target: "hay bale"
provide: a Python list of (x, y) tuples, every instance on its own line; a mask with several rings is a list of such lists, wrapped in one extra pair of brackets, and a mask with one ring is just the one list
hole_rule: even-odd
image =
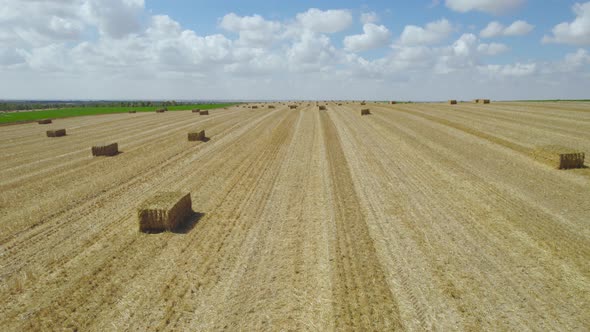
[(255, 109), (259, 108), (257, 107), (259, 106), (253, 106), (250, 108)]
[(490, 104), (490, 100), (488, 99), (475, 99), (475, 103), (482, 104)]
[(207, 110), (202, 110), (198, 113), (201, 115), (209, 115), (209, 111)]
[(396, 101), (392, 101), (389, 103), (393, 104), (397, 104)]
[(206, 138), (204, 129), (199, 131), (188, 132), (188, 141), (205, 141)]
[(66, 136), (66, 130), (64, 129), (58, 129), (56, 130), (48, 130), (46, 133), (48, 138), (49, 137), (59, 137)]
[(450, 100), (447, 102), (451, 105), (456, 105), (457, 104), (457, 100)]
[(188, 217), (193, 214), (191, 197), (190, 193), (178, 192), (160, 192), (143, 202), (138, 209), (139, 232), (150, 232), (171, 231), (175, 229)]
[(567, 169), (584, 168), (584, 164), (585, 154), (582, 152), (573, 150), (565, 147), (554, 145), (548, 145), (546, 146), (537, 147), (533, 152), (533, 156), (535, 160), (539, 161), (558, 169)]
[(275, 106), (273, 105), (268, 105), (268, 108), (271, 109), (275, 109)]
[(117, 154), (118, 154), (118, 143), (113, 143), (109, 144), (106, 144), (94, 146), (92, 148), (92, 155), (95, 156), (113, 156)]
[(327, 110), (326, 106), (324, 105), (320, 105), (319, 107), (318, 105), (319, 110)]
[(200, 109), (194, 109), (193, 108), (192, 113), (200, 113)]
[(136, 110), (131, 110), (129, 111), (127, 112), (129, 113), (136, 113)]
[(364, 101), (359, 104), (361, 105), (366, 105), (366, 101), (365, 103)]
[(42, 119), (44, 120), (40, 120), (39, 119), (38, 124), (51, 124), (52, 122), (52, 120), (50, 119)]
[(291, 109), (295, 109), (299, 106), (295, 105), (289, 105), (289, 108)]
[(342, 103), (338, 103), (338, 106), (342, 106)]
[(163, 109), (158, 109), (157, 108), (156, 113), (163, 113), (167, 110)]
[(361, 109), (361, 116), (365, 115), (369, 115), (371, 114), (370, 109), (366, 108), (368, 109)]

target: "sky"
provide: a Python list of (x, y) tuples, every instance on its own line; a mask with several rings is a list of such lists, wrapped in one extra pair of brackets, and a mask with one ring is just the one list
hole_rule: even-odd
[(217, 1), (180, 0), (0, 0), (0, 99), (125, 100), (150, 99), (185, 100), (239, 100), (346, 99), (430, 101), (452, 99), (490, 98), (496, 100), (535, 99), (590, 99), (590, 1), (546, 0), (492, 0), (334, 1), (235, 0)]

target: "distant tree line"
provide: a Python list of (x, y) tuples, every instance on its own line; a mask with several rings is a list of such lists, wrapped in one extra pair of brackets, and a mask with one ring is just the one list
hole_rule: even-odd
[(159, 101), (99, 101), (85, 102), (81, 101), (65, 102), (22, 101), (0, 101), (0, 111), (16, 111), (25, 110), (48, 109), (73, 108), (74, 107), (162, 107), (194, 104), (194, 102)]

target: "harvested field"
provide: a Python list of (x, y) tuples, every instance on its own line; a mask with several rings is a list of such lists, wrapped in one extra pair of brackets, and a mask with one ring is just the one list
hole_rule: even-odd
[[(169, 112), (164, 116), (150, 112), (59, 119), (59, 127), (68, 129), (68, 136), (48, 140), (43, 133), (50, 128), (33, 123), (0, 127), (0, 326), (2, 331), (61, 330), (97, 331), (310, 330), (384, 330), (498, 330), (581, 331), (590, 329), (590, 219), (590, 168), (562, 170), (534, 159), (536, 147), (556, 145), (587, 154), (590, 150), (590, 103), (519, 103), (401, 104), (371, 103), (372, 116), (359, 120), (359, 102), (339, 106), (330, 104), (330, 112), (318, 112), (315, 104), (291, 110), (287, 105), (249, 110), (238, 106), (217, 110), (207, 117), (196, 117), (189, 111)], [(181, 230), (146, 235), (138, 230), (138, 208), (161, 191), (191, 193), (193, 222)], [(119, 142), (125, 152), (114, 158), (91, 158), (87, 150), (94, 142)], [(186, 134), (195, 128), (205, 128), (211, 142), (187, 142)]]

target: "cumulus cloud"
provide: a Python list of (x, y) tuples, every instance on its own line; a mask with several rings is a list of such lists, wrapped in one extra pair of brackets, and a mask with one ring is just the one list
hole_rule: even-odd
[(240, 38), (239, 43), (245, 46), (251, 46), (256, 47), (269, 45), (279, 37), (279, 33), (282, 27), (281, 23), (266, 20), (259, 15), (247, 16), (242, 17), (232, 13), (226, 15), (221, 19), (219, 24), (222, 29), (239, 34)]
[(507, 27), (496, 21), (490, 22), (480, 33), (480, 37), (485, 38), (489, 38), (501, 36), (522, 36), (527, 34), (531, 32), (534, 28), (534, 26), (522, 20), (517, 20)]
[(500, 14), (508, 12), (513, 10), (519, 7), (527, 1), (525, 0), (446, 0), (445, 3), (447, 7), (455, 11), (463, 13), (471, 11), (478, 11), (493, 14)]
[(543, 41), (545, 43), (558, 43), (574, 45), (590, 45), (590, 1), (582, 4), (576, 3), (573, 7), (573, 11), (576, 16), (573, 22), (564, 22), (557, 25), (552, 29), (552, 35), (548, 36), (544, 36)]
[(361, 14), (360, 19), (361, 23), (365, 24), (370, 23), (377, 23), (379, 20), (379, 16), (374, 12), (365, 12)]
[(521, 77), (533, 75), (537, 70), (537, 64), (533, 63), (514, 63), (516, 64), (500, 65), (491, 65), (479, 66), (478, 69), (480, 72), (490, 76), (497, 77)]
[[(528, 23), (519, 20), (508, 26), (492, 22), (489, 34), (466, 33), (453, 40), (448, 40), (457, 28), (444, 19), (421, 26), (407, 25), (397, 41), (381, 55), (362, 52), (391, 44), (392, 36), (387, 27), (376, 23), (378, 16), (374, 13), (360, 14), (363, 32), (343, 37), (341, 48), (332, 34), (348, 29), (353, 23), (351, 12), (347, 10), (327, 10), (311, 9), (284, 20), (273, 20), (253, 13), (245, 16), (229, 13), (218, 19), (219, 33), (202, 35), (166, 15), (156, 15), (147, 10), (143, 0), (32, 0), (24, 1), (0, 0), (0, 70), (3, 74), (0, 89), (4, 95), (14, 98), (146, 98), (180, 97), (233, 98), (303, 97), (312, 98), (368, 98), (381, 91), (387, 96), (392, 90), (403, 91), (404, 98), (414, 98), (412, 90), (421, 91), (428, 82), (445, 82), (431, 87), (433, 92), (456, 87), (461, 91), (468, 90), (478, 82), (492, 82), (506, 78), (500, 88), (516, 82), (514, 86), (530, 86), (542, 81), (568, 86), (567, 92), (587, 81), (590, 55), (582, 48), (552, 62), (521, 62), (494, 64), (494, 56), (510, 51), (507, 45), (499, 43), (484, 43), (479, 38), (525, 34)], [(585, 15), (585, 7), (581, 6), (577, 20)], [(427, 98), (438, 98), (434, 92)], [(252, 86), (254, 76), (258, 84)]]
[(144, 0), (85, 0), (82, 6), (82, 17), (87, 21), (97, 26), (100, 33), (109, 37), (116, 38), (121, 38), (129, 34), (138, 33), (141, 27), (140, 20), (140, 16), (144, 9), (145, 5)]
[(382, 47), (388, 44), (392, 35), (384, 25), (376, 25), (372, 23), (368, 23), (363, 26), (364, 34), (353, 35), (345, 37), (343, 42), (346, 50), (353, 52), (359, 52)]
[(505, 44), (497, 43), (489, 43), (491, 44), (481, 43), (483, 44), (479, 44), (477, 49), (481, 54), (488, 55), (492, 56), (500, 54), (508, 51), (510, 49)]
[(399, 41), (402, 45), (424, 45), (440, 43), (449, 37), (453, 29), (451, 23), (445, 19), (441, 19), (441, 20), (429, 23), (424, 28), (419, 26), (409, 25), (405, 26), (400, 38)]
[(320, 33), (334, 33), (342, 31), (350, 27), (353, 21), (352, 15), (349, 10), (328, 10), (324, 11), (314, 8), (312, 8), (305, 12), (296, 15), (296, 19), (305, 29)]

